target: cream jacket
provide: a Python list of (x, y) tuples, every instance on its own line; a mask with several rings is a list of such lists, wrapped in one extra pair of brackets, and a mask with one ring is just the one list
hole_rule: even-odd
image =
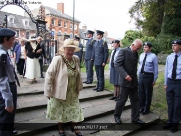
[[(59, 56), (55, 56), (52, 61), (50, 65), (47, 70), (45, 77), (44, 91), (44, 95), (47, 97), (54, 97), (58, 99), (65, 100), (66, 100), (67, 89), (68, 83), (68, 72), (66, 63), (64, 63), (64, 62), (61, 55)], [(79, 72), (76, 81), (78, 82), (76, 83), (77, 89), (77, 94), (79, 94), (79, 91), (82, 90), (83, 86), (80, 73), (80, 65), (79, 58), (77, 56), (73, 56), (74, 59), (76, 64), (76, 68)]]

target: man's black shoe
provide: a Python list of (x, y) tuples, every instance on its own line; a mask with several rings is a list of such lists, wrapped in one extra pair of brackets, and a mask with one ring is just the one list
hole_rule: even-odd
[(168, 123), (162, 126), (163, 129), (168, 129), (172, 128), (172, 124), (170, 123)]
[(170, 128), (170, 132), (174, 133), (178, 131), (178, 126), (174, 126), (174, 125)]
[(115, 100), (117, 98), (113, 96), (108, 100)]
[(86, 84), (92, 84), (92, 82), (86, 82)]
[(132, 121), (132, 123), (136, 124), (143, 125), (146, 123), (144, 122), (139, 119), (136, 121)]
[(85, 81), (82, 83), (87, 83), (89, 81)]
[(151, 111), (144, 111), (143, 110), (142, 115), (145, 115), (149, 113)]
[(99, 89), (97, 88), (92, 89), (97, 91)]
[(44, 76), (41, 76), (41, 78), (44, 78)]
[(13, 135), (15, 135), (19, 132), (17, 130), (13, 129)]
[(145, 110), (141, 109), (143, 110), (140, 110), (140, 114), (141, 113)]
[(103, 91), (105, 89), (97, 89), (97, 92)]
[(122, 124), (122, 122), (120, 118), (116, 117), (115, 118), (115, 122), (118, 124)]

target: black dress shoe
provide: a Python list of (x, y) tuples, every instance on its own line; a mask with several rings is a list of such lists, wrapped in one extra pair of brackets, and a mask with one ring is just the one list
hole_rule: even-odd
[(97, 92), (103, 91), (105, 89), (97, 89)]
[(66, 133), (65, 132), (61, 132), (59, 131), (60, 136), (66, 136)]
[(140, 114), (141, 113), (145, 110), (141, 109), (143, 110), (140, 110)]
[(92, 82), (86, 82), (86, 84), (92, 84)]
[(172, 128), (172, 124), (171, 123), (167, 123), (161, 127), (164, 129), (168, 129)]
[(151, 111), (144, 111), (143, 110), (142, 115), (145, 115), (149, 113)]
[(13, 129), (13, 135), (15, 135), (19, 132), (17, 130)]
[(115, 122), (118, 124), (122, 124), (122, 122), (120, 118), (119, 117), (115, 117)]
[(173, 125), (170, 129), (170, 132), (174, 133), (178, 131), (178, 126), (176, 125), (177, 126)]
[(87, 81), (82, 82), (85, 83), (89, 81)]
[(132, 123), (136, 124), (143, 125), (146, 123), (144, 122), (139, 119), (136, 121), (132, 121)]
[(44, 76), (41, 76), (41, 78), (44, 78)]
[(115, 100), (117, 98), (113, 96), (108, 100)]
[(92, 89), (97, 91), (99, 89), (97, 88)]

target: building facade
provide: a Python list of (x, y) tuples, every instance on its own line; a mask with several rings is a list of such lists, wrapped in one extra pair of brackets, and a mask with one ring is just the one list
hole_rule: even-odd
[(27, 17), (19, 15), (14, 14), (1, 11), (0, 12), (0, 26), (1, 28), (4, 23), (5, 23), (4, 18), (6, 14), (7, 16), (7, 27), (13, 29), (15, 32), (16, 30), (16, 37), (23, 37), (27, 39), (29, 39), (31, 35), (36, 35), (36, 25), (31, 21), (30, 17)]
[[(73, 34), (73, 17), (70, 16), (64, 13), (64, 3), (57, 3), (57, 9), (52, 8), (47, 6), (45, 6), (45, 21), (47, 21), (46, 28), (47, 26), (47, 30), (51, 31), (52, 35), (52, 39), (58, 40), (58, 35), (68, 35), (72, 36)], [(80, 21), (74, 18), (74, 35), (80, 36), (79, 35), (79, 27)], [(32, 12), (33, 16), (37, 16), (39, 11), (39, 9), (33, 9)], [(25, 16), (28, 16), (27, 12), (26, 14), (25, 12)]]

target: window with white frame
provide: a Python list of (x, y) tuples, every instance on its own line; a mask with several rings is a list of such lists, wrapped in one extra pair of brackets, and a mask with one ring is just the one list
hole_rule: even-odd
[(77, 30), (77, 25), (74, 25), (74, 29)]
[(58, 21), (58, 26), (61, 26), (61, 20)]
[(26, 31), (26, 39), (29, 39), (30, 35), (30, 32), (28, 31)]
[(10, 18), (9, 21), (10, 23), (14, 23), (14, 18)]
[(55, 19), (52, 19), (52, 20), (51, 24), (54, 25), (55, 25)]
[(29, 21), (25, 20), (24, 23), (27, 27), (29, 25)]
[(16, 37), (20, 37), (20, 33), (19, 30), (16, 30)]
[(64, 22), (64, 27), (67, 28), (67, 22)]
[(71, 22), (70, 24), (70, 29), (74, 28), (73, 27), (73, 24)]
[(67, 32), (65, 30), (64, 35), (67, 35)]

